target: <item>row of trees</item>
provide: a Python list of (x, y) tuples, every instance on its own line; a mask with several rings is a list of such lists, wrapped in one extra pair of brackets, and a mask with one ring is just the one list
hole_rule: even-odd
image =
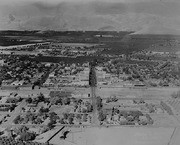
[[(143, 116), (143, 113), (140, 111), (125, 111), (121, 110), (121, 111), (118, 109), (113, 107), (112, 110), (112, 116), (119, 114), (117, 115), (122, 116), (125, 118), (130, 121), (137, 120), (138, 121), (140, 116)], [(101, 109), (99, 112), (99, 116), (98, 117), (99, 121), (104, 121), (106, 119), (106, 115), (107, 115), (106, 111)]]
[(49, 113), (49, 117), (50, 121), (47, 125), (49, 129), (51, 129), (55, 127), (56, 121), (58, 118), (59, 120), (59, 116), (56, 116), (58, 115), (54, 112), (50, 112), (52, 113)]
[(115, 102), (119, 101), (117, 100), (119, 99), (115, 96), (111, 96), (113, 97), (108, 97), (106, 101), (106, 103)]
[(100, 96), (99, 96), (97, 97), (96, 98), (96, 106), (98, 111), (100, 111), (102, 109), (103, 105), (102, 100)]
[(38, 114), (34, 114), (29, 112), (24, 116), (21, 116), (19, 115), (15, 118), (13, 122), (16, 124), (20, 124), (25, 123), (25, 124), (29, 122), (31, 122), (33, 124), (39, 124), (43, 123), (44, 120), (48, 118), (48, 114), (43, 112), (44, 113), (40, 112)]
[(79, 123), (83, 122), (87, 122), (87, 120), (88, 114), (76, 114), (76, 115), (72, 113), (64, 113), (62, 118), (59, 117), (59, 115), (58, 117), (56, 113), (52, 112), (50, 115), (50, 121), (47, 126), (48, 126), (49, 130), (50, 129), (54, 128), (56, 123), (57, 123), (57, 121), (58, 119), (60, 123), (63, 124), (74, 124), (74, 118), (76, 117), (79, 121)]
[(89, 85), (93, 87), (95, 87), (97, 84), (97, 80), (96, 76), (95, 67), (97, 64), (97, 60), (93, 60), (90, 64), (90, 68), (89, 77)]
[(23, 99), (21, 97), (17, 97), (15, 98), (8, 98), (6, 102), (7, 103), (15, 103), (15, 104), (22, 101)]
[(29, 141), (17, 140), (13, 139), (15, 138), (9, 137), (11, 138), (5, 137), (0, 137), (0, 145), (51, 145), (53, 144), (41, 143)]
[(46, 102), (44, 103), (49, 102), (48, 99), (47, 100), (41, 92), (36, 98), (34, 98), (28, 97), (26, 100), (27, 103), (32, 104), (30, 103), (37, 104), (40, 102)]
[(169, 115), (173, 115), (173, 111), (172, 110), (167, 104), (162, 101), (161, 101), (160, 105), (162, 106), (165, 111), (166, 109), (166, 111)]
[[(20, 126), (22, 127), (15, 128), (9, 132), (11, 132), (11, 133), (9, 137), (11, 137), (7, 139), (8, 141), (8, 139), (13, 141), (12, 145), (13, 144), (14, 145), (18, 143), (19, 144), (21, 142), (31, 141), (35, 139), (36, 135), (35, 133), (29, 131), (29, 130), (30, 129), (25, 126)], [(14, 137), (18, 137), (16, 141), (12, 139), (16, 138)]]
[(62, 97), (64, 98), (60, 97), (52, 97), (54, 98), (50, 98), (50, 103), (53, 105), (69, 105), (71, 103), (71, 99), (68, 97)]
[(13, 111), (15, 109), (16, 105), (15, 104), (7, 105), (1, 104), (0, 107), (0, 111)]

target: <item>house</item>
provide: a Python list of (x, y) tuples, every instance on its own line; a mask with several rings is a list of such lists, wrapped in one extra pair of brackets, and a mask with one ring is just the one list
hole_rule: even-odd
[(50, 78), (53, 77), (51, 78), (55, 77), (55, 72), (53, 72), (49, 74), (49, 78)]
[(51, 63), (47, 63), (46, 62), (45, 67), (50, 67), (51, 65)]
[(24, 80), (20, 80), (22, 81), (15, 81), (12, 83), (10, 84), (13, 86), (22, 86), (24, 84)]
[(114, 121), (118, 121), (119, 119), (119, 114), (117, 114), (113, 116), (113, 119)]
[(20, 88), (17, 86), (5, 85), (4, 85), (0, 88), (3, 90), (16, 90)]
[(119, 120), (121, 124), (122, 123), (127, 122), (127, 120), (124, 116), (120, 116)]
[(48, 87), (49, 87), (54, 85), (54, 83), (52, 83), (50, 79), (47, 79), (45, 83), (43, 83), (43, 86)]
[(3, 66), (4, 64), (4, 60), (0, 60), (0, 66)]
[(112, 115), (108, 114), (106, 116), (107, 123), (111, 123), (112, 121), (111, 116)]
[(146, 116), (139, 116), (139, 120), (144, 122), (145, 121), (149, 122), (148, 121), (148, 120)]
[(3, 80), (2, 82), (2, 86), (10, 85), (13, 81), (14, 80), (10, 79), (8, 80)]

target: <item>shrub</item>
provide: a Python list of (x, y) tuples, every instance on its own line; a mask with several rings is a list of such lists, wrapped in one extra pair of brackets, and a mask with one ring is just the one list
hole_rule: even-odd
[(99, 121), (104, 121), (106, 118), (106, 114), (103, 114), (105, 113), (101, 110), (100, 112), (99, 110), (99, 116), (98, 117)]
[(31, 133), (28, 132), (21, 134), (20, 139), (23, 141), (27, 141), (34, 140), (36, 136), (36, 134), (35, 133)]

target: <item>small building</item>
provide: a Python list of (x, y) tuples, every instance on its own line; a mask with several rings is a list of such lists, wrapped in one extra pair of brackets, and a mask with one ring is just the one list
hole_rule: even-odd
[(51, 63), (47, 63), (46, 62), (45, 67), (50, 67), (51, 65)]
[(0, 60), (0, 66), (3, 66), (4, 64), (4, 60)]
[(1, 86), (1, 89), (4, 90), (15, 90), (19, 89), (19, 86), (6, 85)]
[(14, 80), (10, 79), (8, 80), (3, 80), (2, 82), (2, 86), (10, 85), (13, 81)]
[(24, 80), (20, 80), (22, 81), (15, 81), (12, 83), (10, 84), (13, 86), (22, 86), (24, 84)]

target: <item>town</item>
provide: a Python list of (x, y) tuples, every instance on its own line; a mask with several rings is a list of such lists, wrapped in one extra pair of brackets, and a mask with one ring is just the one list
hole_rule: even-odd
[[(178, 52), (170, 53), (166, 51), (155, 51), (153, 48), (157, 49), (159, 43), (149, 46), (143, 50), (130, 52), (129, 54), (124, 53), (116, 54), (111, 53), (107, 54), (106, 50), (111, 51), (111, 47), (107, 48), (107, 43), (67, 43), (59, 41), (35, 43), (36, 44), (27, 44), (1, 47), (0, 52), (0, 141), (1, 145), (8, 144), (16, 145), (23, 144), (51, 145), (68, 144), (70, 143), (83, 145), (84, 141), (83, 133), (88, 133), (89, 130), (99, 128), (108, 129), (120, 127), (124, 128), (135, 127), (144, 129), (147, 128), (172, 127), (176, 128), (180, 126), (180, 92), (179, 88), (180, 84), (180, 69)], [(95, 35), (96, 38), (101, 39), (109, 37), (113, 39), (112, 35)]]

